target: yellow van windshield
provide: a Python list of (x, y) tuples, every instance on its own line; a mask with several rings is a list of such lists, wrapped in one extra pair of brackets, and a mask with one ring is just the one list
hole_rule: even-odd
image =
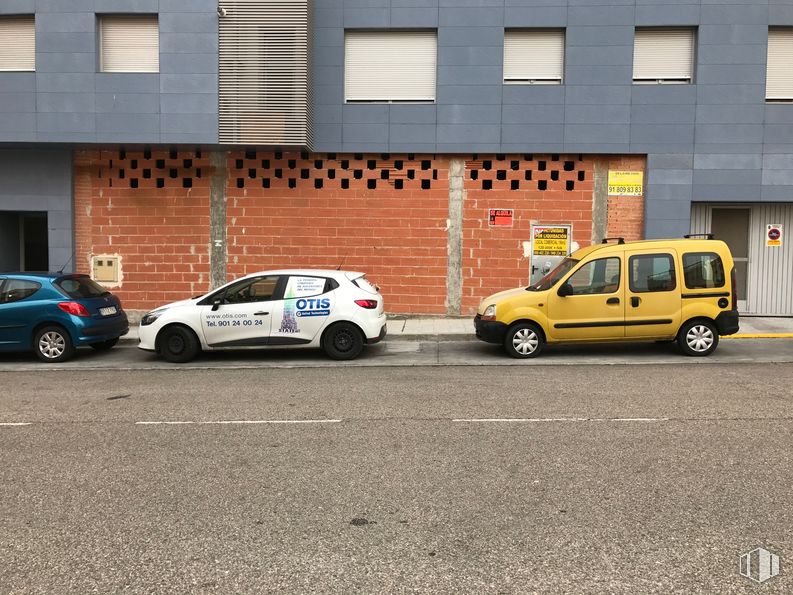
[(580, 261), (569, 257), (561, 261), (558, 266), (547, 274), (537, 282), (527, 287), (527, 291), (544, 291), (552, 287), (568, 272)]

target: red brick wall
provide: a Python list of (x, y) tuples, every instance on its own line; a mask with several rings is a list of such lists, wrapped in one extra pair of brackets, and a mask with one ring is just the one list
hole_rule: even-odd
[[(644, 195), (640, 196), (608, 196), (608, 237), (622, 237), (627, 241), (644, 239)], [(613, 157), (608, 160), (608, 169), (615, 171), (645, 171), (645, 158), (641, 156), (627, 156), (623, 157)], [(645, 178), (643, 187), (646, 187), (647, 180)]]
[(227, 192), (228, 252), (228, 272), (230, 278), (261, 270), (276, 268), (336, 268), (343, 262), (344, 269), (365, 271), (369, 278), (380, 286), (389, 312), (437, 314), (445, 313), (447, 252), (448, 182), (448, 161), (420, 155), (341, 155), (258, 152), (233, 152), (229, 155)]
[[(327, 267), (363, 271), (382, 288), (389, 313), (442, 314), (447, 312), (448, 212), (449, 197), (448, 158), (429, 155), (376, 155), (288, 153), (239, 151), (228, 153), (226, 190), (228, 279), (259, 270), (278, 268)], [(122, 281), (116, 291), (128, 309), (145, 309), (209, 290), (209, 161), (207, 152), (136, 151), (75, 151), (75, 222), (77, 270), (89, 273), (90, 255), (117, 254), (122, 258)], [(463, 314), (470, 314), (486, 294), (527, 283), (529, 263), (522, 245), (530, 239), (530, 223), (573, 223), (573, 239), (583, 246), (591, 242), (594, 159), (577, 155), (470, 156), (466, 159), (463, 243)], [(642, 236), (643, 197), (610, 197), (608, 233), (636, 240)], [(486, 213), (491, 208), (515, 209), (513, 228), (489, 228)], [(613, 169), (644, 169), (643, 157), (601, 158)]]
[(117, 255), (121, 257), (122, 279), (119, 286), (112, 288), (127, 309), (145, 309), (207, 291), (209, 287), (209, 174), (207, 156), (183, 151), (177, 155), (168, 151), (135, 152), (113, 151), (75, 151), (75, 189), (76, 271), (90, 273), (91, 254)]
[[(594, 161), (579, 155), (506, 155), (478, 157), (474, 160), (466, 161), (465, 186), (467, 196), (464, 205), (463, 272), (462, 313), (472, 313), (483, 297), (498, 291), (527, 284), (529, 277), (529, 259), (524, 256), (523, 242), (530, 241), (530, 223), (573, 223), (573, 240), (584, 246), (591, 242)], [(489, 227), (487, 214), (490, 208), (514, 209), (514, 219), (512, 228)]]

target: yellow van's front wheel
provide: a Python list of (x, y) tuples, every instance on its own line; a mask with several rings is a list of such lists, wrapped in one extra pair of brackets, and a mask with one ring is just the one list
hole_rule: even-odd
[(718, 331), (714, 323), (706, 319), (696, 319), (687, 322), (681, 327), (677, 338), (678, 346), (685, 355), (694, 356), (708, 356), (715, 350), (719, 342), (719, 336)]
[(504, 341), (504, 348), (511, 357), (522, 359), (536, 357), (541, 352), (545, 342), (542, 332), (536, 324), (529, 322), (518, 322), (511, 326), (507, 332)]

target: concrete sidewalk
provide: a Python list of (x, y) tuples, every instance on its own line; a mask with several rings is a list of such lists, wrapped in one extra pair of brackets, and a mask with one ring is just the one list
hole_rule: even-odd
[[(416, 317), (401, 315), (389, 315), (388, 320), (388, 335), (386, 340), (421, 340), (444, 341), (475, 340), (473, 317)], [(740, 318), (740, 330), (738, 334), (722, 338), (731, 339), (786, 338), (793, 338), (793, 317), (754, 317), (746, 316)], [(138, 325), (132, 325), (127, 336), (122, 337), (122, 341), (138, 341)]]

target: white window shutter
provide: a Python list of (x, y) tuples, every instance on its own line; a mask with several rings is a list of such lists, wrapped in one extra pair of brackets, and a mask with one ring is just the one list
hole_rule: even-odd
[(508, 83), (532, 82), (545, 83), (561, 83), (563, 79), (565, 34), (563, 30), (541, 30), (505, 30), (504, 49), (504, 81)]
[(389, 31), (385, 32), (347, 31), (345, 37), (345, 101), (369, 101), (373, 102), (390, 101), (435, 101), (436, 86), (437, 35), (435, 31)]
[(101, 44), (101, 72), (159, 72), (159, 32), (157, 16), (149, 15), (139, 15), (132, 16), (125, 15), (121, 16), (102, 16), (100, 28)]
[(788, 100), (793, 99), (793, 28), (771, 28), (769, 32), (766, 92), (766, 98), (770, 100)]
[(34, 16), (14, 17), (0, 17), (0, 71), (35, 71), (35, 21)]
[(633, 77), (634, 82), (691, 82), (693, 78), (694, 52), (695, 38), (694, 30), (689, 28), (671, 28), (669, 29), (639, 29), (635, 30)]

